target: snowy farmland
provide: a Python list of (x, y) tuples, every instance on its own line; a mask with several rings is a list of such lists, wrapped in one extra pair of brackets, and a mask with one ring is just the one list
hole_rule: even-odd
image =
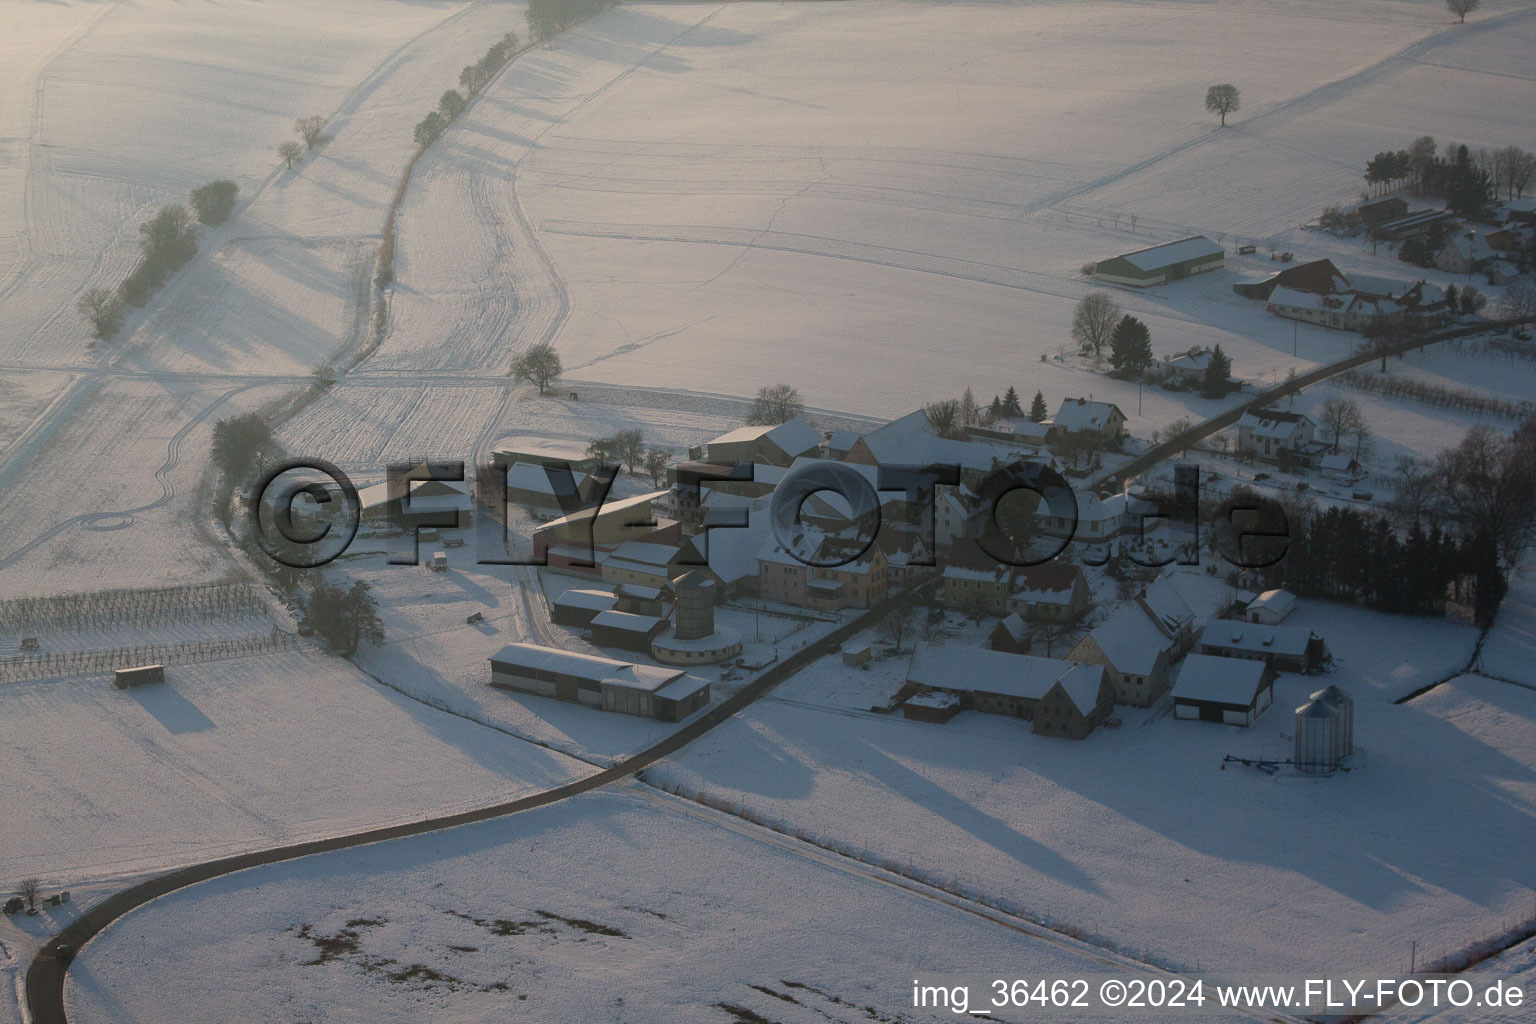
[[(1302, 228), (1325, 206), (1357, 199), (1366, 159), (1419, 137), (1531, 148), (1536, 3), (1490, 0), (1463, 27), (1435, 0), (1046, 0), (1042, 2), (624, 3), (518, 55), (416, 162), (412, 127), (504, 31), (527, 34), (522, 0), (64, 0), (5, 5), (0, 69), (0, 600), (149, 586), (244, 585), (258, 576), (213, 515), (212, 427), (227, 415), (259, 413), (292, 456), (334, 461), (366, 484), (403, 459), (484, 460), (496, 445), (574, 448), (630, 428), (674, 456), (740, 425), (759, 386), (795, 384), (818, 429), (867, 428), (963, 390), (1113, 401), (1129, 416), (1127, 458), (1177, 419), (1204, 420), (1287, 378), (1352, 353), (1359, 336), (1281, 320), (1231, 290), (1279, 268), (1271, 253), (1331, 259), (1347, 272), (1462, 286), (1466, 276), (1413, 268), (1367, 242)], [(740, 1024), (954, 1019), (909, 1006), (912, 977), (975, 968), (1058, 978), (1109, 970), (1400, 971), (1414, 947), (1431, 957), (1485, 938), (1530, 908), (1536, 801), (1532, 660), (1536, 591), (1523, 575), (1492, 631), (1304, 601), (1288, 622), (1323, 634), (1334, 660), (1327, 679), (1282, 676), (1274, 709), (1245, 731), (1129, 708), (1077, 745), (1033, 735), (1027, 722), (968, 712), (941, 726), (876, 713), (906, 681), (899, 655), (856, 670), (828, 657), (646, 772), (717, 809), (628, 780), (509, 820), (246, 872), (170, 896), (123, 919), (84, 950), (70, 973), (70, 1020), (701, 1020)], [(548, 621), (546, 602), (573, 578), (474, 563), (474, 547), (450, 547), (445, 571), (383, 565), (384, 537), (368, 536), (324, 578), (372, 585), (386, 637), (348, 661), (321, 653), (269, 591), (220, 617), (0, 626), (1, 671), (41, 644), (45, 667), (0, 682), (0, 775), (9, 785), (0, 884), (34, 874), (90, 904), (144, 875), (226, 854), (484, 806), (586, 777), (665, 738), (676, 726), (487, 687), (487, 656), (513, 640), (615, 655)], [(1220, 344), (1249, 390), (1215, 400), (1114, 379), (1076, 351), (1068, 327), (1091, 261), (1197, 232), (1229, 251), (1223, 270), (1114, 298), (1150, 327), (1155, 356)], [(92, 343), (74, 305), (84, 289), (117, 283), (137, 259), (139, 223), (213, 178), (241, 187), (233, 219), (198, 231), (199, 253), (110, 340)], [(1511, 423), (1332, 380), (1288, 404), (1315, 417), (1327, 398), (1355, 397), (1376, 437), (1366, 487), (1382, 490), (1401, 456), (1432, 457), (1477, 424)], [(1327, 681), (1356, 694), (1361, 755), (1348, 773), (1317, 779), (1223, 764), (1222, 756), (1288, 757), (1294, 707)], [(1530, 351), (1476, 337), (1394, 359), (1380, 379), (1528, 401), (1536, 390)], [(171, 665), (166, 685), (120, 693), (97, 671), (45, 677), (48, 656), (244, 643), (246, 656)], [(0, 992), (15, 991), (30, 952), (74, 910), (0, 920)], [(516, 355), (547, 341), (561, 354), (565, 376), (544, 396), (507, 373)], [(301, 114), (325, 117), (327, 138), (286, 167), (275, 150)], [(1199, 101), (1208, 84), (1239, 84), (1244, 105), (1222, 129)], [(793, 650), (831, 626), (763, 615), (770, 638)], [(407, 167), (392, 266), (376, 264), (387, 213)], [(1227, 581), (1191, 575), (1200, 616), (1229, 599)], [(949, 617), (948, 641), (977, 644), (993, 624)], [(716, 704), (744, 684), (741, 672), (707, 666)], [(1507, 970), (1530, 977), (1530, 948), (1508, 953)], [(720, 621), (743, 631), (760, 618), (734, 606)], [(651, 489), (649, 473), (618, 481), (617, 496)], [(1117, 588), (1093, 571), (1096, 599)]]
[(897, 1022), (954, 1020), (953, 1011), (911, 1009), (912, 978), (964, 977), (1002, 965), (1050, 977), (1114, 970), (1068, 940), (1044, 941), (875, 879), (866, 868), (819, 860), (815, 849), (781, 841), (631, 785), (624, 792), (587, 795), (501, 822), (239, 874), (165, 899), (121, 922), (92, 945), (72, 973), (67, 997), (73, 1021), (87, 1022), (215, 1016), (228, 1022), (339, 1019), (379, 1022), (433, 1020), (624, 1021), (629, 1020)]

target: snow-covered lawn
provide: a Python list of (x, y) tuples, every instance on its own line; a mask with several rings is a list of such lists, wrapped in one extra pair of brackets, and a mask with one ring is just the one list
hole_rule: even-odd
[(579, 762), (422, 705), (378, 686), (342, 660), (317, 655), (285, 654), (169, 668), (166, 683), (120, 692), (104, 677), (0, 685), (0, 722), (5, 722), (0, 764), (8, 795), (6, 841), (0, 849), (0, 878), (43, 877), (51, 887), (70, 888), (94, 879), (113, 879), (238, 852), (488, 804), (569, 781), (590, 771)]
[[(503, 821), (245, 872), (166, 897), (124, 919), (86, 947), (70, 971), (66, 996), (73, 1021), (208, 1019), (227, 1021), (584, 1021), (952, 1021), (953, 1011), (912, 1009), (912, 981), (1007, 976), (1072, 977), (1106, 967), (1069, 946), (1048, 943), (815, 858), (691, 812), (685, 804), (623, 786), (621, 791), (590, 794)], [(977, 986), (971, 1006), (982, 1010), (990, 990)]]

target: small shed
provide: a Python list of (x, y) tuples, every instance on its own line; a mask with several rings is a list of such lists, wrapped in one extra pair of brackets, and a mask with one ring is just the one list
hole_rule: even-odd
[(943, 724), (960, 712), (964, 708), (961, 696), (950, 692), (937, 691), (926, 693), (920, 693), (908, 698), (902, 705), (903, 717), (907, 719)]
[(164, 667), (158, 664), (116, 669), (114, 673), (114, 685), (120, 689), (155, 683), (160, 683), (164, 681)]
[(1017, 654), (1029, 654), (1031, 643), (1029, 626), (1018, 612), (1013, 612), (1003, 619), (995, 626), (990, 635), (990, 645), (993, 650)]
[(857, 667), (867, 664), (871, 661), (871, 645), (864, 641), (851, 641), (842, 646), (841, 651), (842, 661), (844, 665)]
[(1245, 617), (1248, 622), (1260, 624), (1277, 624), (1284, 620), (1294, 609), (1296, 602), (1295, 596), (1289, 592), (1282, 589), (1272, 589), (1263, 592), (1246, 605)]

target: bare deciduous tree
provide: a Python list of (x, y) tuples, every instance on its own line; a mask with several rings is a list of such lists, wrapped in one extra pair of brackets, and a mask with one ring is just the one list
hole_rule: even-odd
[(321, 115), (316, 114), (298, 118), (295, 123), (294, 129), (302, 138), (306, 148), (312, 150), (325, 140), (324, 129), (327, 123), (327, 119)]
[(1230, 113), (1236, 112), (1240, 107), (1240, 98), (1238, 89), (1232, 84), (1222, 84), (1209, 87), (1205, 100), (1206, 109), (1211, 112), (1218, 113), (1221, 118), (1221, 125), (1225, 127), (1225, 118)]
[(77, 303), (77, 309), (91, 325), (96, 338), (106, 338), (116, 334), (123, 324), (123, 311), (121, 302), (113, 291), (101, 288), (92, 288), (83, 293)]
[(546, 343), (533, 346), (516, 358), (511, 365), (511, 375), (518, 379), (524, 380), (538, 387), (541, 395), (559, 378), (563, 370), (560, 358), (551, 346)]
[(747, 418), (748, 423), (754, 425), (778, 425), (804, 415), (804, 406), (797, 389), (787, 384), (777, 384), (760, 388), (757, 396)]
[(1507, 288), (1500, 302), (1499, 311), (1501, 320), (1514, 324), (1525, 322), (1536, 316), (1536, 288), (1525, 284), (1515, 284)]
[(1351, 398), (1339, 396), (1326, 399), (1320, 410), (1319, 418), (1330, 434), (1332, 451), (1336, 453), (1344, 436), (1352, 431), (1363, 418), (1358, 404)]
[(286, 168), (291, 169), (303, 155), (303, 147), (298, 143), (290, 140), (282, 143), (277, 147), (277, 151), (284, 161)]
[(1108, 292), (1101, 290), (1095, 290), (1086, 295), (1076, 307), (1072, 321), (1071, 334), (1084, 353), (1092, 353), (1096, 363), (1101, 361), (1103, 352), (1123, 314), (1121, 309)]
[(1482, 0), (1447, 0), (1447, 7), (1451, 13), (1456, 14), (1459, 18), (1460, 23), (1464, 23), (1466, 15), (1479, 8)]
[(15, 891), (16, 895), (25, 901), (29, 912), (35, 913), (37, 909), (37, 901), (41, 895), (41, 883), (39, 879), (29, 878), (21, 881)]

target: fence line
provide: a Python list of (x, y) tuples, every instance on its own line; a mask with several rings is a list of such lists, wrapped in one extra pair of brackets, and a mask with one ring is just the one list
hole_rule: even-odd
[(116, 627), (141, 627), (172, 621), (184, 621), (190, 618), (221, 618), (239, 614), (267, 616), (268, 610), (262, 590), (244, 582), (147, 589), (124, 589), (37, 598), (18, 598), (0, 601), (0, 630), (12, 631), (46, 627), (65, 627), (75, 630)]
[(200, 641), (123, 646), (105, 650), (44, 652), (0, 659), (0, 682), (9, 682), (108, 673), (118, 668), (150, 664), (185, 664), (219, 660), (282, 651), (298, 651), (305, 646), (303, 640), (294, 635), (274, 627), (266, 633), (234, 638), (224, 638)]

